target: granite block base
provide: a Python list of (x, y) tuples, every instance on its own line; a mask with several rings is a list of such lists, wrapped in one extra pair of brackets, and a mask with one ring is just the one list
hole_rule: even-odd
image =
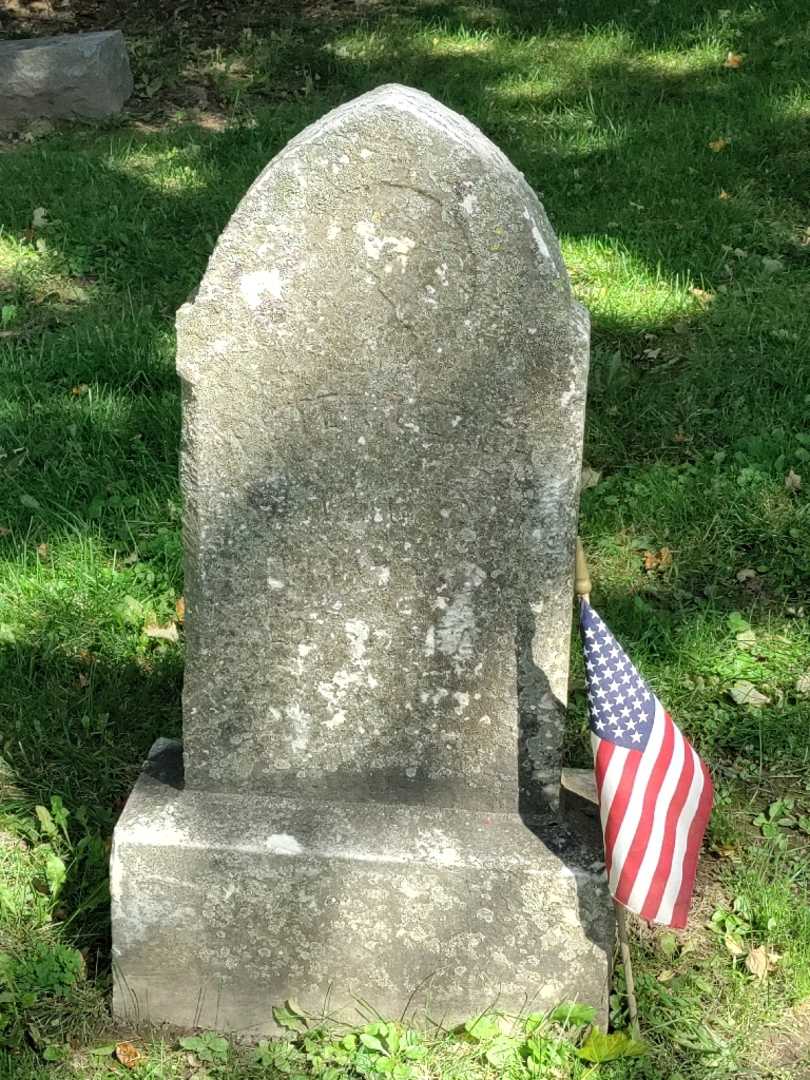
[(605, 1018), (614, 927), (593, 817), (569, 807), (565, 824), (507, 814), (370, 802), (330, 803), (183, 789), (180, 743), (158, 741), (116, 828), (111, 871), (115, 1014), (133, 1020), (261, 1035), (276, 1031), (271, 1008), (292, 996), (307, 1012), (360, 1022), (363, 1001), (384, 1016), (412, 1015), (452, 1025), (491, 1006), (509, 1012), (543, 1009), (563, 1000), (589, 1001)]

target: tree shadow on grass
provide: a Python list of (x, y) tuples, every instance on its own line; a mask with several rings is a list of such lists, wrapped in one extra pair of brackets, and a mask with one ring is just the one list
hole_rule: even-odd
[[(344, 93), (390, 79), (409, 79), (480, 123), (535, 185), (572, 254), (572, 276), (594, 278), (592, 247), (602, 245), (606, 274), (593, 285), (595, 381), (610, 398), (612, 387), (599, 368), (610, 363), (618, 396), (638, 395), (638, 409), (618, 408), (613, 419), (599, 425), (598, 458), (623, 447), (623, 459), (663, 452), (686, 461), (695, 443), (674, 450), (670, 439), (701, 409), (694, 437), (705, 444), (728, 442), (730, 429), (771, 422), (779, 401), (796, 394), (801, 327), (780, 328), (787, 337), (739, 336), (728, 314), (758, 305), (765, 311), (783, 309), (784, 279), (762, 273), (756, 249), (778, 253), (787, 269), (801, 269), (808, 249), (793, 245), (767, 218), (773, 198), (786, 188), (792, 194), (808, 156), (801, 123), (781, 118), (772, 101), (750, 89), (744, 111), (753, 130), (735, 135), (732, 152), (714, 155), (705, 142), (718, 121), (696, 119), (705, 108), (725, 117), (740, 108), (738, 87), (709, 68), (676, 74), (635, 66), (625, 48), (610, 62), (587, 65), (585, 85), (575, 79), (523, 94), (520, 64), (479, 55), (434, 55), (424, 42), (398, 58), (387, 47), (367, 61), (329, 58), (330, 78)], [(93, 452), (106, 436), (135, 449), (109, 458), (110, 470), (127, 468), (127, 486), (150, 486), (173, 471), (177, 442), (176, 384), (172, 361), (171, 317), (198, 281), (215, 238), (251, 180), (294, 132), (333, 103), (325, 95), (281, 107), (257, 126), (209, 136), (187, 128), (131, 140), (128, 153), (110, 155), (98, 140), (76, 155), (70, 143), (45, 144), (10, 162), (7, 216), (24, 245), (41, 239), (60, 248), (63, 276), (73, 281), (72, 267), (103, 282), (89, 302), (66, 307), (54, 297), (40, 296), (36, 318), (51, 328), (31, 341), (7, 344), (11, 406), (6, 405), (4, 444), (27, 447), (27, 464), (13, 473), (44, 492), (56, 463), (60, 492), (79, 494), (66, 509), (77, 517), (102, 500), (113, 477), (99, 476)], [(637, 275), (639, 303), (603, 303), (617, 259)], [(51, 171), (37, 178), (37, 197), (58, 223), (26, 240), (32, 202), (22, 171)], [(695, 300), (685, 318), (682, 294), (690, 281), (720, 289), (704, 311)], [(651, 154), (648, 107), (671, 136)], [(105, 417), (80, 389), (99, 384), (111, 398)], [(73, 459), (55, 459), (65, 433), (82, 444)], [(652, 361), (646, 335), (664, 335), (680, 329)], [(758, 138), (766, 128), (775, 149), (765, 170)], [(718, 340), (710, 366), (700, 364), (707, 336)], [(755, 257), (748, 264), (728, 255), (739, 244)], [(739, 370), (740, 349), (750, 356), (751, 371), (745, 378)], [(714, 188), (695, 198), (695, 183)], [(731, 425), (727, 405), (737, 386)], [(653, 415), (668, 415), (661, 433)], [(725, 202), (715, 196), (725, 189), (735, 194)], [(656, 311), (657, 283), (663, 298)], [(700, 175), (691, 163), (701, 157)]]
[(764, 25), (778, 24), (780, 32), (791, 15), (801, 16), (805, 11), (799, 0), (784, 0), (770, 16), (744, 0), (730, 0), (720, 12), (681, 2), (662, 7), (652, 4), (630, 8), (613, 0), (591, 0), (562, 4), (545, 0), (471, 0), (440, 2), (425, 0), (293, 0), (272, 5), (248, 0), (219, 0), (214, 9), (208, 0), (193, 0), (168, 13), (162, 0), (133, 0), (100, 4), (92, 0), (73, 0), (67, 10), (35, 9), (24, 4), (4, 13), (4, 32), (14, 36), (36, 35), (118, 28), (128, 34), (159, 33), (166, 35), (190, 33), (194, 40), (218, 40), (225, 45), (239, 38), (246, 26), (267, 34), (276, 28), (294, 26), (327, 33), (360, 23), (374, 28), (395, 19), (409, 19), (430, 25), (439, 22), (448, 26), (481, 29), (499, 28), (517, 34), (537, 33), (550, 28), (578, 34), (609, 26), (623, 30), (640, 46), (666, 44), (677, 47), (688, 46), (710, 18), (743, 26), (752, 32)]

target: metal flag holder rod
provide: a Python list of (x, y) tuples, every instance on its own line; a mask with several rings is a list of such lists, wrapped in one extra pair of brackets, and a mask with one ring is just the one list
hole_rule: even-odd
[[(637, 1004), (627, 929), (626, 910), (623, 905), (614, 899), (613, 902), (617, 928), (617, 934), (621, 959), (625, 975), (626, 991), (631, 1029), (634, 1038), (640, 1038)], [(588, 603), (592, 586), (587, 562), (581, 540), (577, 537), (576, 546), (574, 586), (576, 595)]]

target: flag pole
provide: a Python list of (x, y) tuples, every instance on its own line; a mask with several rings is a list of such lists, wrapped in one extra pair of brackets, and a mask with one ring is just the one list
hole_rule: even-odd
[[(627, 929), (625, 907), (615, 900), (613, 901), (620, 953), (625, 975), (627, 1002), (632, 1034), (634, 1038), (640, 1039), (637, 1004)], [(592, 586), (587, 562), (581, 540), (577, 536), (576, 543), (575, 570), (574, 583), (576, 595), (588, 602)]]

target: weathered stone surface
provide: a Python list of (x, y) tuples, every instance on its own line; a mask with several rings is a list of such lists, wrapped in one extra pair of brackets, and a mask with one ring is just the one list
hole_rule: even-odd
[(506, 811), (541, 807), (557, 798), (571, 615), (571, 578), (588, 350), (588, 317), (573, 299), (555, 237), (534, 192), (502, 153), (468, 122), (417, 91), (390, 85), (340, 108), (295, 139), (256, 179), (217, 244), (196, 299), (178, 315), (178, 366), (185, 392), (183, 474), (187, 503), (186, 536), (187, 665), (184, 710), (186, 777), (191, 786), (326, 798), (367, 799)]
[(358, 1022), (357, 997), (369, 1002), (385, 1016), (399, 1016), (410, 1000), (411, 1011), (449, 1024), (466, 1019), (492, 1003), (506, 1012), (548, 1007), (566, 998), (590, 1001), (606, 1016), (608, 977), (606, 943), (611, 940), (612, 912), (601, 871), (598, 825), (576, 819), (564, 830), (507, 813), (354, 802), (331, 803), (183, 790), (179, 781), (179, 745), (164, 740), (139, 782), (116, 829), (112, 877), (116, 1014), (127, 1017), (261, 1034), (274, 1030), (271, 1007), (292, 995), (306, 1010)]
[(116, 1010), (148, 1020), (269, 1031), (272, 1005), (291, 995), (312, 1011), (349, 1012), (356, 994), (391, 1016), (429, 999), (431, 1015), (455, 1020), (496, 1003), (510, 1010), (576, 996), (605, 1007), (612, 924), (593, 812), (577, 815), (573, 795), (559, 808), (561, 734), (570, 641), (573, 553), (588, 349), (588, 317), (574, 300), (554, 235), (536, 197), (514, 167), (478, 130), (425, 95), (402, 87), (384, 87), (337, 110), (295, 139), (258, 177), (219, 240), (196, 298), (178, 314), (178, 369), (183, 380), (187, 667), (184, 697), (184, 787), (170, 764), (146, 770), (117, 828), (112, 868)]
[(124, 37), (120, 31), (103, 31), (84, 34), (70, 34), (0, 43), (0, 122), (6, 123), (44, 117), (102, 117), (119, 112), (134, 88)]

